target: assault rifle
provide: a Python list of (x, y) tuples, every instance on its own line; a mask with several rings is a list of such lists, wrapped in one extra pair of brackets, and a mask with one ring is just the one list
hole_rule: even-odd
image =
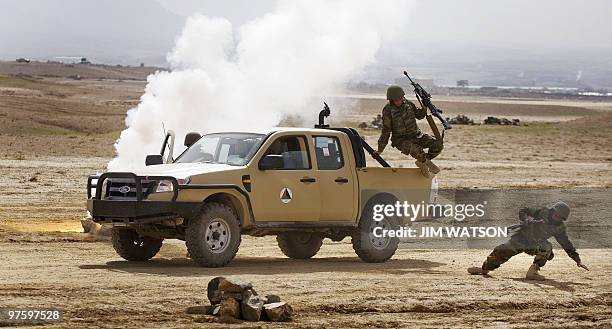
[[(404, 75), (409, 79), (414, 89), (417, 99), (420, 104), (422, 108), (428, 109), (432, 116), (436, 117), (442, 124), (444, 128), (444, 131), (453, 128), (442, 116), (443, 111), (436, 107), (431, 101), (431, 95), (419, 84), (414, 82), (410, 77), (406, 71), (403, 71)], [(438, 139), (443, 138), (444, 132), (440, 135), (439, 131), (431, 119), (431, 116), (428, 116), (427, 118), (430, 125), (434, 133)]]

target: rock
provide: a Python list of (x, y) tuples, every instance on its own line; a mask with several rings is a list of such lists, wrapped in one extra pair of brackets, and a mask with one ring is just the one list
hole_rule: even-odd
[(225, 292), (220, 290), (216, 290), (213, 295), (213, 299), (220, 302), (224, 299), (231, 298), (241, 301), (243, 299), (243, 295), (241, 293), (237, 293)]
[(468, 117), (464, 115), (460, 114), (461, 115), (458, 115), (453, 118), (447, 118), (447, 120), (450, 124), (459, 125), (473, 125), (474, 123), (474, 121)]
[(228, 317), (237, 319), (240, 318), (241, 309), (240, 304), (237, 300), (230, 298), (223, 300), (220, 305), (220, 309), (219, 313), (222, 318), (226, 318)]
[(85, 219), (81, 219), (81, 224), (83, 228), (83, 232), (94, 236), (105, 237), (110, 237), (112, 233), (111, 232), (111, 228), (107, 226), (103, 226), (94, 222), (91, 218), (83, 218)]
[(242, 316), (245, 320), (250, 321), (258, 321), (260, 320), (263, 307), (264, 303), (262, 299), (251, 291), (252, 290), (248, 290), (243, 293), (243, 299), (241, 305)]
[(223, 279), (225, 280), (221, 280), (219, 284), (218, 289), (224, 292), (233, 293), (241, 293), (248, 289), (252, 288), (252, 283), (233, 282), (225, 278)]
[(242, 323), (242, 321), (238, 319), (232, 317), (226, 316), (221, 316), (218, 320), (219, 323), (233, 324), (237, 324)]
[(83, 228), (83, 232), (85, 233), (89, 233), (93, 231), (95, 228), (95, 224), (92, 219), (86, 218), (85, 219), (81, 219), (81, 224)]
[(520, 120), (518, 119), (513, 119), (511, 120), (506, 118), (488, 117), (484, 120), (485, 125), (486, 124), (491, 124), (496, 125), (494, 124), (501, 125), (514, 125), (519, 126), (520, 124)]
[(192, 307), (188, 307), (186, 311), (187, 314), (210, 314), (211, 312), (211, 308), (214, 306), (190, 306)]
[(218, 316), (220, 313), (221, 305), (213, 305), (211, 307), (209, 315)]
[(285, 302), (278, 302), (276, 303), (264, 304), (264, 308), (267, 318), (271, 321), (279, 322), (280, 321), (285, 321), (289, 319), (293, 313), (293, 310), (291, 306)]
[(281, 298), (277, 295), (273, 294), (270, 294), (265, 296), (266, 298), (266, 304), (275, 303), (281, 302)]
[(501, 120), (500, 119), (496, 117), (490, 117), (492, 116), (488, 117), (484, 120), (484, 124), (488, 125), (501, 124)]
[(215, 296), (215, 293), (218, 289), (219, 285), (221, 281), (225, 280), (225, 278), (223, 277), (216, 277), (209, 281), (207, 289), (207, 294), (208, 298), (212, 305), (217, 304), (221, 302), (221, 300), (219, 296)]

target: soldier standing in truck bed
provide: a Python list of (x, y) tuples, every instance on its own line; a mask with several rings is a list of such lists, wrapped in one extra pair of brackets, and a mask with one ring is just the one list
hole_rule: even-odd
[(526, 278), (532, 280), (544, 280), (543, 276), (538, 273), (545, 264), (554, 257), (552, 246), (548, 239), (553, 236), (563, 248), (570, 258), (574, 260), (579, 267), (589, 270), (582, 262), (578, 253), (567, 235), (565, 223), (569, 216), (570, 208), (566, 203), (560, 201), (548, 208), (523, 208), (519, 210), (519, 224), (515, 226), (521, 228), (513, 235), (509, 241), (494, 248), (481, 267), (471, 267), (467, 269), (470, 274), (481, 274), (486, 275), (490, 271), (494, 270), (514, 256), (523, 252), (535, 256), (533, 263), (526, 274)]
[[(434, 138), (421, 132), (417, 125), (417, 121), (426, 117), (426, 109), (417, 108), (415, 104), (405, 99), (405, 94), (403, 89), (399, 86), (390, 86), (387, 91), (387, 96), (388, 104), (383, 108), (382, 115), (382, 119), (383, 123), (381, 135), (378, 141), (378, 153), (382, 153), (391, 137), (392, 146), (398, 149), (403, 153), (411, 156), (416, 159), (415, 163), (425, 177), (429, 178), (441, 171), (431, 160), (440, 154), (443, 148), (443, 141)], [(428, 149), (427, 153), (423, 149)]]

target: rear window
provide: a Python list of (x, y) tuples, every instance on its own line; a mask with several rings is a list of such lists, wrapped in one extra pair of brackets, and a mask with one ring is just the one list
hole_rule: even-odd
[(343, 156), (339, 141), (337, 137), (327, 136), (314, 136), (314, 142), (316, 157), (317, 165), (319, 170), (336, 170), (342, 168), (344, 164)]

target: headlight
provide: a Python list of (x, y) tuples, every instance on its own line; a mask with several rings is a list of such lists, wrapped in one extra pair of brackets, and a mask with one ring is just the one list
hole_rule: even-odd
[(166, 180), (159, 180), (155, 192), (156, 193), (169, 192), (173, 192), (174, 188), (172, 181)]
[[(107, 179), (105, 179), (100, 187), (99, 187), (101, 191), (101, 199), (106, 199), (109, 195), (109, 180)], [(96, 184), (98, 184), (97, 182)], [(99, 180), (98, 181), (99, 183)], [(95, 197), (95, 194), (94, 195)]]

